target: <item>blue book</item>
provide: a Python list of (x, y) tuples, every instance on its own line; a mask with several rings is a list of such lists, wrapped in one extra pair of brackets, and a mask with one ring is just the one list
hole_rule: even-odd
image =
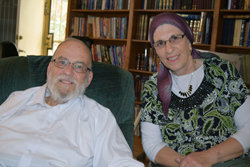
[[(250, 22), (249, 24), (248, 31), (247, 40), (246, 47), (249, 47), (250, 45)], [(250, 20), (249, 19), (249, 21), (250, 21)]]
[(212, 17), (207, 17), (206, 20), (205, 37), (204, 42), (205, 40), (205, 44), (210, 44), (211, 39), (212, 25)]
[(86, 8), (90, 10), (91, 8), (90, 9), (91, 4), (91, 0), (88, 0), (88, 8)]
[(121, 21), (122, 21), (121, 26), (121, 38), (119, 39), (124, 39), (124, 33), (125, 29), (124, 31), (125, 26), (124, 28), (125, 24), (125, 18), (123, 17)]
[(228, 38), (226, 42), (226, 45), (231, 45), (232, 47), (233, 43), (234, 34), (235, 24), (235, 19), (229, 19), (228, 33), (227, 36)]
[[(160, 0), (155, 0), (157, 1), (156, 5), (156, 9), (159, 9), (159, 6)], [(143, 9), (143, 8), (142, 7), (142, 9)]]
[(110, 4), (110, 0), (106, 0), (105, 9), (108, 10), (110, 5), (109, 2)]
[(190, 19), (195, 20), (200, 20), (200, 15), (194, 14), (187, 14), (179, 13), (175, 13), (185, 19), (188, 19), (192, 20)]
[(119, 0), (119, 5), (118, 9), (120, 10), (124, 7), (122, 7), (123, 5), (123, 0)]
[(100, 37), (103, 38), (103, 18), (100, 17)]
[(115, 8), (113, 6), (114, 0), (110, 0), (109, 6), (109, 10), (110, 8), (111, 10)]
[(113, 46), (114, 54), (115, 61), (115, 65), (118, 66), (117, 52), (117, 46)]
[(109, 51), (112, 64), (115, 65), (115, 63), (113, 51), (113, 46), (110, 46)]
[(224, 45), (226, 45), (227, 37), (228, 33), (227, 30), (228, 32), (228, 28), (229, 22), (228, 24), (229, 20), (230, 19), (225, 19), (223, 20), (223, 24), (222, 39), (221, 44)]
[(144, 9), (144, 6), (145, 0), (141, 0), (141, 9)]

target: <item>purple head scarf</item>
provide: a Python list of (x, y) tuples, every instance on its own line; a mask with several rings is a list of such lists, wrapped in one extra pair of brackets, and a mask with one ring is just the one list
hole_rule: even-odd
[[(158, 26), (165, 24), (170, 24), (178, 28), (184, 33), (192, 45), (194, 41), (193, 36), (193, 34), (189, 26), (185, 20), (181, 17), (178, 15), (174, 13), (166, 12), (167, 13), (162, 13), (156, 16), (151, 23), (149, 33), (151, 45), (153, 47), (154, 40), (153, 37), (154, 33)], [(168, 69), (161, 62), (159, 69), (157, 81), (158, 85), (158, 91), (160, 99), (162, 103), (162, 109), (166, 117), (168, 116), (168, 111), (170, 103), (171, 97), (172, 79)], [(195, 58), (200, 58), (200, 55), (198, 51), (193, 48), (192, 49), (192, 57)]]

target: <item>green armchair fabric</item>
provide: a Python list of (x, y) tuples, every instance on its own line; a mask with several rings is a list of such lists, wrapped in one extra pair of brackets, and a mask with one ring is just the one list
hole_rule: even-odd
[[(111, 110), (131, 149), (133, 152), (133, 136), (134, 104), (134, 87), (132, 74), (127, 71), (120, 68), (116, 66), (101, 63), (97, 62), (93, 62), (93, 72), (94, 74), (92, 82), (87, 89), (85, 94)], [(51, 56), (30, 56), (26, 57), (14, 57), (4, 58), (0, 59), (0, 105), (4, 102), (12, 91), (23, 90), (36, 86), (42, 86), (46, 81), (46, 75), (47, 67), (51, 59)]]

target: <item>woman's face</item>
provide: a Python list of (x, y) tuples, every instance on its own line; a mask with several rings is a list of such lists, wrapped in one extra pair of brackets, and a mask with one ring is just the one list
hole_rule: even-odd
[[(160, 49), (155, 48), (156, 52), (159, 57), (160, 61), (176, 75), (183, 75), (191, 73), (194, 69), (193, 59), (191, 55), (192, 48), (191, 44), (185, 35), (180, 43), (174, 44), (167, 41), (165, 47), (164, 47)], [(168, 40), (172, 37), (179, 34), (183, 35), (184, 34), (181, 30), (174, 26), (169, 24), (165, 24), (158, 26), (153, 35), (154, 43)]]

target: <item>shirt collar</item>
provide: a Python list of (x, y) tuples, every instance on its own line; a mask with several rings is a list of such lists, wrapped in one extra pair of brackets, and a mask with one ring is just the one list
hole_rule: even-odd
[(43, 106), (47, 105), (46, 104), (45, 99), (45, 95), (47, 95), (47, 91), (48, 87), (47, 89), (47, 84), (45, 84), (41, 87), (40, 88), (40, 89), (33, 94), (30, 99), (26, 104), (26, 105), (30, 105), (41, 104)]
[[(32, 105), (39, 104), (43, 106), (49, 106), (45, 101), (45, 97), (51, 96), (50, 95), (51, 93), (47, 86), (47, 83), (45, 84), (37, 91), (33, 94), (29, 102), (26, 103), (26, 105)], [(83, 94), (78, 97), (76, 98), (80, 98), (82, 101), (84, 98), (84, 94)], [(72, 100), (77, 99), (75, 98), (70, 100), (67, 103), (71, 101)], [(44, 98), (41, 98), (42, 97)]]

